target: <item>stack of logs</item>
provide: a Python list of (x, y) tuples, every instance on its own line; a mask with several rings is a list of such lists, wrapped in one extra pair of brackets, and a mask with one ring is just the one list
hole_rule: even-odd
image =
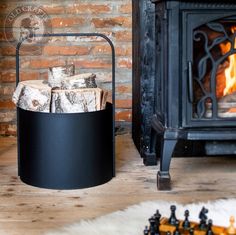
[(95, 81), (96, 75), (92, 73), (74, 74), (74, 65), (69, 65), (61, 67), (48, 68), (48, 80), (31, 80), (19, 82), (19, 83), (13, 95), (13, 102), (20, 108), (31, 111), (59, 113), (69, 113), (88, 112), (101, 110), (105, 108), (108, 92), (102, 89), (97, 87), (96, 80)]

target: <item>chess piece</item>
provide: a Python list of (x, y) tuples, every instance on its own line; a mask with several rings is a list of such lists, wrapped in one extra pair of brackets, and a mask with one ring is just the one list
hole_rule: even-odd
[(161, 213), (160, 215), (159, 211), (158, 209), (154, 215), (155, 221), (155, 235), (160, 235), (160, 230), (159, 229), (160, 223)]
[(213, 235), (214, 234), (212, 230), (212, 226), (213, 222), (210, 218), (208, 221), (208, 226), (206, 235)]
[(230, 224), (228, 228), (227, 229), (227, 233), (230, 235), (236, 234), (236, 228), (234, 226), (235, 219), (234, 216), (231, 216), (230, 219)]
[(143, 232), (144, 235), (149, 235), (149, 231), (148, 226), (145, 226), (145, 228)]
[(206, 214), (208, 213), (208, 209), (207, 209), (204, 207), (202, 207), (201, 212), (200, 210), (199, 217), (200, 220), (199, 227), (202, 231), (203, 230), (207, 228), (207, 222), (206, 224), (207, 219), (207, 215)]
[(175, 226), (176, 228), (173, 234), (174, 235), (181, 235), (180, 231), (179, 230), (179, 222), (177, 219), (176, 222)]
[(171, 205), (170, 210), (171, 210), (171, 214), (168, 223), (169, 221), (169, 224), (173, 225), (177, 225), (176, 224), (177, 219), (175, 214), (176, 208), (176, 206), (175, 205)]
[(156, 220), (156, 222), (160, 222), (161, 215), (159, 211), (160, 210), (156, 210), (156, 214), (155, 212), (154, 216)]
[(166, 235), (171, 235), (171, 232), (169, 231), (167, 231)]
[(185, 210), (184, 217), (185, 215), (185, 220), (183, 221), (183, 225), (182, 225), (184, 229), (186, 229), (190, 228), (190, 223), (188, 219), (189, 215), (189, 210)]
[(150, 235), (155, 235), (156, 228), (155, 224), (156, 225), (155, 217), (153, 215), (149, 220), (150, 225), (149, 229), (150, 233)]

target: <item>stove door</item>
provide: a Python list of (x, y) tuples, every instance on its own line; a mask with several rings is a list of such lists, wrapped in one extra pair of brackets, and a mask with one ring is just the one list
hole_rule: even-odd
[(214, 11), (199, 13), (199, 11), (183, 12), (183, 27), (182, 50), (183, 54), (182, 59), (182, 99), (183, 107), (182, 112), (183, 122), (183, 126), (188, 127), (203, 127), (214, 126), (218, 127), (227, 126), (236, 126), (236, 16), (235, 11)]

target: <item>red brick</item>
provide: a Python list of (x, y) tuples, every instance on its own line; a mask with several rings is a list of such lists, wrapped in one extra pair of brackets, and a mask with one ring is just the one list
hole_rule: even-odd
[(0, 6), (0, 12), (3, 13), (1, 12), (6, 11), (7, 8), (9, 7), (8, 4), (4, 3), (1, 3)]
[(10, 8), (11, 8), (9, 4), (1, 3), (0, 4), (0, 15), (6, 15), (10, 12)]
[(127, 109), (132, 107), (132, 100), (130, 99), (127, 99), (123, 100), (117, 100), (115, 101), (116, 107), (117, 108), (122, 108)]
[(15, 69), (15, 64), (16, 66), (15, 59), (16, 58), (3, 58), (5, 59), (1, 59), (0, 62), (0, 68), (3, 69)]
[(16, 112), (12, 110), (10, 111), (6, 111), (8, 112), (4, 111), (0, 112), (0, 123), (7, 123), (16, 121)]
[(15, 72), (9, 71), (4, 71), (0, 72), (0, 81), (3, 82), (15, 82), (16, 78)]
[[(20, 49), (20, 55), (41, 55), (42, 53), (42, 48), (39, 46), (27, 45), (23, 45)], [(0, 55), (7, 56), (11, 56), (16, 54), (16, 48), (12, 45), (8, 46), (5, 46), (0, 48)]]
[(49, 55), (85, 55), (89, 54), (89, 49), (88, 47), (76, 46), (55, 46), (49, 45), (51, 46), (45, 46), (43, 50), (43, 53)]
[(66, 13), (73, 14), (95, 14), (108, 13), (112, 10), (111, 9), (108, 5), (101, 4), (103, 5), (97, 4), (75, 4), (72, 6), (68, 6), (70, 7), (66, 8)]
[(116, 32), (115, 36), (117, 41), (122, 41), (123, 43), (123, 41), (127, 42), (125, 41), (131, 42), (132, 40), (132, 32), (130, 31), (119, 31), (117, 32)]
[(31, 45), (22, 45), (20, 49), (20, 55), (33, 55), (31, 56), (37, 55), (41, 55), (42, 53), (42, 48), (41, 46)]
[(46, 68), (44, 69), (46, 69), (50, 67), (61, 66), (65, 65), (65, 60), (48, 59), (39, 58), (41, 59), (38, 59), (30, 60), (28, 64), (27, 62), (25, 65), (22, 66), (26, 68), (27, 67), (34, 69)]
[(35, 80), (39, 79), (39, 72), (37, 71), (23, 71), (21, 72), (20, 73), (20, 79), (21, 81), (28, 80)]
[(116, 47), (115, 50), (117, 56), (131, 56), (132, 54), (132, 47), (130, 46), (131, 47), (127, 46), (123, 46), (125, 47)]
[[(91, 48), (91, 52), (93, 55), (100, 54), (104, 54), (104, 55), (106, 54), (111, 55), (111, 47), (108, 45), (98, 45)], [(116, 56), (125, 56), (130, 55), (131, 57), (132, 53), (132, 48), (130, 47), (125, 46), (121, 47), (115, 47), (115, 52)]]
[(132, 5), (130, 2), (129, 4), (125, 4), (120, 6), (119, 8), (119, 12), (126, 14), (131, 14), (132, 12)]
[[(0, 72), (0, 80), (3, 84), (4, 83), (16, 82), (16, 74), (14, 70), (14, 72), (10, 71), (2, 71), (4, 72)], [(21, 71), (20, 74), (20, 79), (21, 81), (26, 80), (34, 80), (39, 79), (39, 72), (37, 71)]]
[(0, 14), (4, 14), (7, 15), (17, 7), (16, 5), (17, 4), (12, 1), (5, 1), (7, 0), (3, 1), (5, 0), (1, 1), (0, 6)]
[(10, 100), (0, 100), (0, 110), (7, 109), (11, 109), (9, 110), (15, 109), (15, 104)]
[[(1, 14), (0, 21), (0, 28), (4, 28), (5, 24), (5, 16), (4, 18)], [(8, 26), (10, 25), (5, 25)]]
[(55, 14), (62, 14), (66, 11), (65, 10), (64, 6), (47, 5), (46, 5), (44, 5), (43, 8), (48, 15)]
[(111, 54), (111, 47), (108, 45), (97, 45), (92, 48), (91, 49), (91, 54), (95, 55), (98, 54)]
[(0, 49), (0, 55), (4, 56), (15, 55), (16, 53), (16, 48), (15, 48), (12, 46), (2, 46)]
[(131, 122), (132, 118), (132, 111), (130, 110), (125, 110), (121, 111), (117, 111), (115, 116), (115, 120), (118, 121), (124, 121)]
[[(7, 14), (3, 15), (5, 14), (1, 14), (0, 17), (0, 28), (8, 28), (12, 27), (12, 22), (10, 22), (9, 20), (5, 20), (8, 18), (6, 18)], [(11, 11), (7, 12), (10, 13), (10, 12)]]
[(84, 18), (71, 17), (63, 18), (57, 17), (59, 18), (53, 18), (51, 19), (52, 27), (66, 27), (79, 26), (84, 25), (82, 24), (86, 21), (85, 20)]
[(0, 93), (1, 95), (12, 96), (13, 93), (15, 89), (15, 86), (1, 86), (0, 89)]
[(129, 85), (119, 85), (116, 87), (116, 91), (119, 93), (132, 93), (132, 88), (131, 84), (127, 84)]
[(0, 41), (5, 42), (5, 41), (10, 42), (14, 41), (15, 40), (11, 31), (5, 31), (7, 32), (1, 31), (0, 32)]
[(16, 129), (16, 124), (0, 123), (0, 135), (9, 136), (16, 136), (16, 131), (17, 127)]
[[(0, 72), (0, 80), (3, 84), (4, 83), (16, 82), (16, 74), (14, 70), (14, 72), (12, 71), (2, 71), (4, 72)], [(20, 74), (20, 80), (34, 80), (39, 79), (39, 72), (37, 71), (21, 71)]]
[(98, 28), (102, 28), (118, 26), (123, 27), (130, 27), (132, 26), (132, 22), (131, 17), (127, 17), (119, 16), (120, 17), (108, 18), (95, 18), (91, 21), (97, 29)]
[(121, 68), (127, 68), (131, 69), (132, 67), (132, 59), (128, 58), (121, 58), (123, 59), (118, 59), (118, 67)]
[(111, 62), (104, 61), (100, 59), (101, 60), (74, 60), (73, 62), (75, 65), (75, 67), (84, 68), (91, 68), (102, 69), (111, 68)]

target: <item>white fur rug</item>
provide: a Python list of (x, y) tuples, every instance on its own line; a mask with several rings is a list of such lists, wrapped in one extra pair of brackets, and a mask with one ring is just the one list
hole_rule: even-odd
[(148, 225), (148, 220), (154, 213), (158, 208), (162, 216), (169, 217), (170, 215), (170, 205), (174, 204), (177, 206), (176, 215), (177, 219), (184, 219), (184, 212), (187, 208), (190, 212), (189, 220), (199, 222), (198, 214), (201, 209), (204, 205), (209, 211), (207, 215), (208, 215), (208, 219), (212, 219), (215, 225), (229, 226), (229, 218), (232, 214), (236, 219), (236, 199), (222, 200), (224, 199), (215, 201), (204, 203), (182, 205), (174, 202), (160, 201), (152, 201), (144, 202), (140, 204), (129, 207), (127, 209), (115, 212), (92, 220), (84, 220), (79, 222), (75, 224), (70, 225), (57, 231), (48, 232), (44, 235), (143, 235), (143, 232), (145, 225)]

